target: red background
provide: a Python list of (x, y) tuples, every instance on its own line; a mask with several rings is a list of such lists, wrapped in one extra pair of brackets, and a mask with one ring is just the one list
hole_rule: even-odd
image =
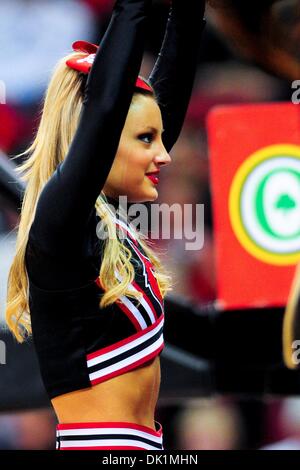
[(214, 225), (214, 237), (216, 248), (217, 298), (225, 308), (234, 308), (256, 306), (271, 306), (282, 305), (286, 303), (294, 272), (295, 266), (274, 266), (258, 260), (245, 250), (236, 237), (230, 224), (228, 200), (230, 188), (234, 177), (242, 162), (259, 149), (272, 145), (295, 144), (300, 146), (300, 107), (291, 103), (223, 106), (215, 108), (209, 113), (208, 120), (212, 198)]

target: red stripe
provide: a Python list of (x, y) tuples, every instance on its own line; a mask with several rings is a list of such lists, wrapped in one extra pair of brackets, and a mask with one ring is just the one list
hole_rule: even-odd
[(117, 301), (116, 303), (118, 306), (125, 314), (133, 324), (137, 331), (141, 331), (143, 329), (134, 315), (125, 304), (121, 301)]
[(98, 287), (104, 290), (99, 277), (97, 277), (94, 282), (96, 283)]
[[(113, 422), (88, 422), (66, 423), (61, 423), (56, 426), (56, 430), (65, 430), (84, 429), (101, 428), (99, 429), (106, 428), (123, 428), (136, 430), (151, 434), (156, 437), (161, 437), (162, 433), (162, 429), (160, 424), (160, 428), (157, 432), (151, 428), (146, 426), (128, 422), (121, 422), (115, 421)], [(73, 436), (77, 438), (79, 436)]]
[[(160, 290), (158, 286), (158, 282), (156, 278), (151, 271), (150, 268), (154, 268), (153, 264), (142, 254), (138, 247), (137, 241), (130, 235), (130, 233), (117, 222), (116, 223), (120, 229), (127, 233), (130, 238), (136, 246), (136, 250), (137, 254), (142, 262), (145, 266), (145, 270), (147, 275), (147, 279), (149, 282), (157, 298), (157, 300), (161, 307), (161, 311), (163, 311), (163, 307), (162, 302), (163, 301)], [(134, 280), (133, 285), (136, 289), (142, 293), (148, 303), (150, 308), (156, 319), (159, 318), (154, 307), (146, 293), (138, 285)], [(99, 287), (104, 290), (103, 286), (99, 277), (95, 281), (98, 286)], [(135, 322), (130, 316), (130, 319), (134, 324), (138, 331), (142, 328), (137, 326)]]
[(164, 343), (163, 341), (162, 345), (152, 352), (140, 359), (122, 368), (118, 369), (111, 373), (100, 377), (91, 381), (91, 384), (94, 385), (101, 383), (109, 379), (125, 373), (147, 362), (158, 355), (160, 351), (162, 351), (164, 347)]
[(145, 448), (140, 447), (120, 446), (112, 446), (114, 445), (107, 447), (97, 446), (91, 447), (93, 446), (83, 447), (64, 447), (59, 449), (57, 449), (62, 451), (67, 450), (148, 450)]
[(144, 265), (147, 276), (147, 279), (151, 286), (157, 298), (159, 299), (160, 303), (162, 303), (162, 296), (160, 290), (158, 286), (158, 282), (151, 269), (151, 267), (154, 271), (154, 267), (150, 260), (149, 262), (147, 257), (142, 254), (138, 247), (134, 247), (134, 249), (136, 253), (137, 254)]
[(122, 346), (123, 346), (132, 342), (136, 339), (141, 337), (145, 335), (150, 331), (151, 331), (157, 327), (163, 320), (164, 316), (162, 315), (157, 321), (150, 326), (135, 334), (110, 346), (105, 347), (87, 355), (87, 360), (89, 360), (100, 356), (104, 354), (115, 350)]

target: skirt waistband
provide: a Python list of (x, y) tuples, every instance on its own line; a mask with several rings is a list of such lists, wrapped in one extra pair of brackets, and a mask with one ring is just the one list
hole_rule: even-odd
[(57, 425), (56, 430), (57, 437), (56, 444), (56, 449), (61, 450), (153, 450), (163, 450), (163, 436), (161, 424), (155, 421), (156, 431), (149, 427), (132, 423), (124, 422), (90, 422), (88, 423), (62, 423)]

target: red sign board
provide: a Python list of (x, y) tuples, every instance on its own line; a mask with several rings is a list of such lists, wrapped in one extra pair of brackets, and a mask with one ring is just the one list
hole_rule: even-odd
[(300, 107), (291, 103), (222, 106), (212, 109), (208, 118), (212, 198), (214, 221), (214, 236), (216, 247), (217, 290), (218, 299), (225, 308), (234, 308), (256, 306), (278, 306), (286, 303), (296, 265), (300, 260)]

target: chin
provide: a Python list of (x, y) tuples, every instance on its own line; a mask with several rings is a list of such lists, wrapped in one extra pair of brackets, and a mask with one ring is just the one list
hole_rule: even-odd
[(134, 202), (138, 203), (142, 203), (153, 202), (158, 198), (158, 195), (152, 196), (154, 195), (150, 196), (151, 195), (147, 196), (142, 196), (138, 198), (137, 199), (136, 197)]
[(154, 187), (149, 189), (149, 188), (142, 190), (138, 193), (128, 195), (128, 201), (138, 203), (151, 202), (155, 201), (158, 197), (158, 193), (157, 189)]
[(156, 189), (153, 189), (152, 193), (151, 191), (151, 196), (149, 192), (149, 194), (148, 198), (145, 200), (153, 202), (154, 201), (158, 198), (158, 191)]

